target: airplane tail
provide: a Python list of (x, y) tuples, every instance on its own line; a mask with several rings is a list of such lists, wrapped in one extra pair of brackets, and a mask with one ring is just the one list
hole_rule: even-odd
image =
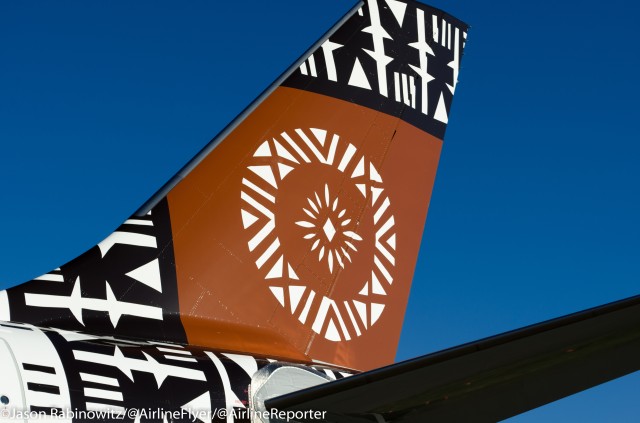
[(354, 9), (279, 80), (133, 216), (97, 246), (63, 266), (22, 285), (0, 292), (0, 319), (109, 335), (141, 337), (308, 362), (323, 362), (364, 370), (391, 363), (395, 354), (461, 60), (467, 25), (448, 15), (410, 0), (369, 0)]

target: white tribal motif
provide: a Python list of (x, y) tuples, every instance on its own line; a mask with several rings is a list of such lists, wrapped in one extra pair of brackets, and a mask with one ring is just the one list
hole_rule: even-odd
[[(255, 151), (242, 181), (242, 206), (241, 213), (243, 228), (253, 235), (248, 241), (248, 248), (278, 302), (303, 324), (310, 326), (314, 332), (331, 341), (349, 340), (359, 336), (378, 321), (385, 307), (382, 303), (393, 280), (396, 244), (395, 221), (390, 207), (391, 201), (384, 191), (382, 178), (373, 164), (351, 143), (346, 143), (336, 134), (330, 135), (326, 130), (312, 128), (307, 130), (297, 129), (291, 133), (284, 132), (278, 137), (263, 142)], [(332, 279), (342, 270), (349, 266), (363, 243), (370, 242), (375, 246), (370, 272), (360, 280), (341, 283), (356, 284), (350, 298), (330, 298), (317, 292), (302, 281), (296, 272), (299, 263), (291, 263), (291, 254), (277, 233), (277, 225), (286, 224), (277, 216), (276, 207), (284, 178), (295, 178), (295, 171), (306, 166), (319, 164), (329, 166), (347, 177), (342, 180), (354, 186), (370, 206), (375, 238), (367, 240), (362, 233), (358, 233), (360, 215), (355, 215), (340, 197), (338, 189), (325, 182), (320, 190), (310, 190), (294, 224), (303, 230), (305, 239), (312, 257), (317, 258)]]

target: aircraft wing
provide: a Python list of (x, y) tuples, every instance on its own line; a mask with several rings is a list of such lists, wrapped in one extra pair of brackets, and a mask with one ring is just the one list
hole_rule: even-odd
[(493, 422), (505, 419), (638, 370), (640, 366), (640, 296), (630, 298), (431, 354), (326, 384), (271, 399), (265, 402), (266, 409), (289, 410), (325, 410), (327, 420), (334, 422), (435, 422), (444, 421)]

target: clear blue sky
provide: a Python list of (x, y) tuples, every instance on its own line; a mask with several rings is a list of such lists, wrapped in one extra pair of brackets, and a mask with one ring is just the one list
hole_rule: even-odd
[[(640, 5), (627, 0), (522, 2), (509, 0), (450, 2), (439, 0), (431, 3), (472, 24), (434, 192), (398, 357), (405, 359), (640, 293), (640, 188), (640, 148), (636, 127), (639, 106), (637, 27)], [(59, 266), (100, 241), (137, 208), (354, 4), (349, 0), (301, 0), (225, 2), (111, 1), (77, 1), (3, 2), (0, 6), (0, 259), (0, 287), (10, 286)], [(640, 376), (633, 375), (512, 419), (517, 422), (637, 421), (639, 413)]]

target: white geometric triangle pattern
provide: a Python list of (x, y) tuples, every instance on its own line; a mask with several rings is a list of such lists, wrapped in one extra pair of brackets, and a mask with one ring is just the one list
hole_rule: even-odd
[(349, 80), (348, 85), (349, 85), (369, 90), (371, 90), (371, 86), (367, 78), (366, 74), (362, 65), (358, 58), (356, 58), (351, 76)]
[(402, 27), (405, 15), (407, 4), (401, 2), (396, 0), (385, 0), (395, 17), (400, 27)]
[(242, 218), (244, 229), (246, 229), (255, 223), (255, 222), (259, 219), (250, 213), (244, 210), (242, 210)]
[(435, 119), (443, 123), (448, 123), (448, 117), (444, 97), (441, 93), (441, 95), (439, 99), (434, 118)]
[(162, 288), (161, 281), (160, 271), (158, 259), (152, 261), (130, 272), (126, 273), (126, 275), (131, 277), (136, 280), (154, 289), (159, 292), (162, 292)]

